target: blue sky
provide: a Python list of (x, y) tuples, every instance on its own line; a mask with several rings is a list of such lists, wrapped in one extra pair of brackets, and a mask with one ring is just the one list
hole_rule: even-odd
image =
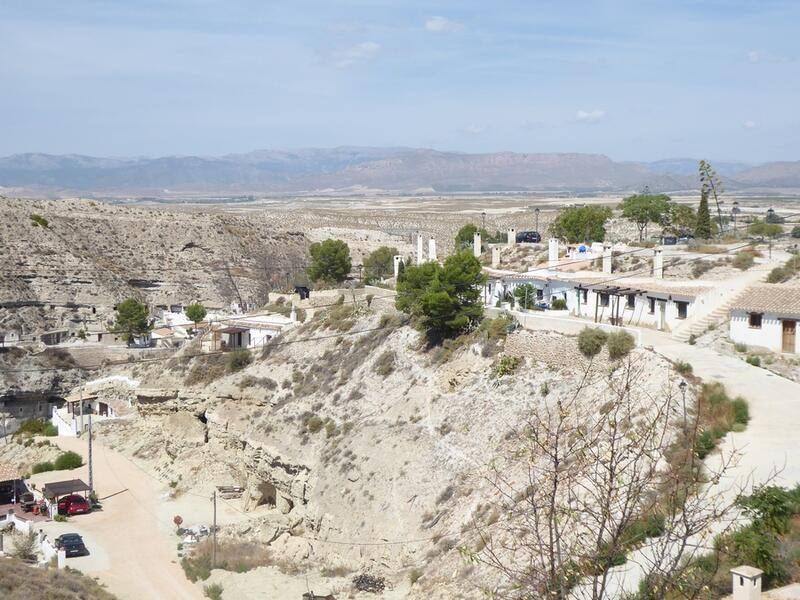
[(620, 1), (416, 1), (379, 2), (326, 0), (281, 2), (233, 0), (1, 0), (0, 5), (0, 155), (29, 151), (121, 156), (183, 154), (216, 155), (262, 148), (327, 147), (341, 145), (420, 146), (462, 151), (593, 152), (629, 161), (687, 156), (750, 161), (800, 160), (800, 2), (792, 0)]

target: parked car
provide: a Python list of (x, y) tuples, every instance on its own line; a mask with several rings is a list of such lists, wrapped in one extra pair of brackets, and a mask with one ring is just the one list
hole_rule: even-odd
[(58, 549), (63, 549), (67, 557), (81, 556), (88, 555), (89, 553), (80, 535), (76, 533), (68, 533), (58, 536), (55, 540), (55, 547)]
[(676, 245), (679, 239), (675, 236), (665, 236), (663, 239), (663, 244), (666, 245)]
[(541, 243), (541, 235), (536, 231), (523, 231), (516, 234), (516, 242), (521, 243)]
[(74, 494), (60, 498), (58, 502), (58, 513), (64, 515), (72, 515), (90, 513), (92, 509), (88, 500), (80, 495)]

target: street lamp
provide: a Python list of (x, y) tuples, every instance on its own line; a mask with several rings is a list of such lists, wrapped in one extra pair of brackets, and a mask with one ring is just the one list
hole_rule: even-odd
[(486, 226), (486, 213), (485, 211), (481, 213), (482, 219), (482, 227), (485, 232)]
[(535, 217), (535, 230), (538, 234), (539, 230), (538, 223), (540, 211), (540, 207), (539, 209), (538, 207), (534, 209)]
[(734, 229), (734, 235), (737, 236), (737, 228), (736, 217), (740, 212), (739, 205), (738, 201), (734, 201), (731, 211)]
[(683, 428), (684, 436), (686, 435), (687, 425), (686, 399), (686, 390), (688, 386), (686, 381), (683, 379), (679, 385), (682, 395), (683, 420)]

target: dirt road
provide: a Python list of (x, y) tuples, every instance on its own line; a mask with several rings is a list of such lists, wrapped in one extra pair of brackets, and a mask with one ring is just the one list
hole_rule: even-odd
[[(95, 442), (94, 449), (94, 482), (98, 495), (102, 500), (103, 510), (70, 518), (68, 523), (47, 523), (44, 528), (46, 533), (53, 537), (64, 531), (73, 531), (82, 534), (92, 555), (88, 557), (69, 559), (68, 564), (92, 576), (97, 576), (120, 600), (199, 600), (203, 598), (201, 587), (188, 582), (178, 561), (175, 547), (179, 540), (169, 519), (159, 514), (159, 504), (163, 504), (163, 491), (156, 482), (123, 456)], [(85, 466), (78, 470), (45, 473), (33, 477), (37, 484), (76, 477), (88, 482), (88, 470)], [(56, 442), (62, 449), (75, 451), (87, 458), (87, 442), (83, 439), (59, 437)]]

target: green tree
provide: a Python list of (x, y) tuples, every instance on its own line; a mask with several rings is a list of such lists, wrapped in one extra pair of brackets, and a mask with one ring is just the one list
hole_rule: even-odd
[(206, 317), (207, 311), (203, 305), (199, 303), (193, 303), (186, 307), (185, 311), (186, 317), (195, 323), (195, 327)]
[(71, 451), (67, 451), (57, 457), (54, 463), (55, 470), (69, 470), (81, 467), (83, 464), (81, 456), (75, 452)]
[(639, 231), (639, 241), (642, 241), (648, 224), (653, 223), (665, 223), (670, 213), (671, 203), (671, 198), (663, 194), (656, 195), (650, 194), (636, 194), (624, 198), (618, 207), (622, 212), (623, 217), (635, 223)]
[(403, 280), (405, 276), (405, 260), (401, 259), (398, 265), (398, 269), (397, 282), (399, 282)]
[(398, 283), (397, 308), (415, 318), (428, 337), (429, 341), (433, 342), (462, 333), (481, 320), (483, 316), (483, 308), (480, 300), (481, 286), (486, 282), (479, 261), (467, 250), (448, 256), (443, 265), (432, 263), (406, 267), (403, 281)]
[(791, 237), (796, 239), (800, 237), (800, 225), (797, 225), (792, 228), (791, 233)]
[(149, 332), (152, 328), (152, 324), (149, 318), (149, 312), (147, 306), (134, 298), (128, 298), (117, 306), (116, 312), (115, 331), (123, 333), (126, 341), (130, 341), (135, 337), (143, 335)]
[(516, 286), (514, 290), (514, 296), (516, 299), (519, 306), (525, 309), (531, 309), (536, 304), (538, 296), (537, 295), (537, 289), (532, 285), (527, 283)]
[(695, 231), (697, 223), (697, 213), (691, 206), (684, 204), (677, 204), (673, 203), (670, 208), (669, 219), (669, 228), (674, 234), (681, 235)]
[(603, 241), (605, 237), (605, 223), (612, 215), (611, 208), (596, 206), (585, 206), (583, 207), (572, 207), (562, 210), (550, 226), (550, 232), (556, 237), (564, 239), (571, 243), (598, 241)]
[(366, 257), (363, 262), (365, 281), (369, 283), (388, 277), (393, 274), (393, 257), (401, 253), (394, 247), (381, 246)]
[(707, 193), (704, 190), (701, 194), (700, 203), (697, 212), (694, 234), (696, 238), (703, 239), (710, 239), (712, 232)]
[(307, 274), (312, 281), (321, 281), (329, 284), (343, 282), (350, 272), (352, 265), (349, 247), (344, 241), (340, 240), (330, 239), (311, 244), (309, 251), (311, 256), (311, 263), (307, 269)]
[(713, 197), (717, 210), (719, 231), (721, 232), (723, 227), (723, 221), (721, 209), (721, 203), (719, 198), (724, 192), (721, 180), (715, 171), (708, 162), (704, 160), (699, 160), (699, 177), (701, 185), (701, 194), (705, 194), (707, 199)]
[(479, 231), (478, 227), (471, 223), (465, 225), (460, 228), (455, 238), (455, 248), (458, 250), (473, 246), (474, 238), (474, 234)]
[(773, 223), (767, 223), (756, 219), (753, 223), (748, 226), (748, 233), (753, 236), (774, 237), (779, 235), (784, 231), (781, 225)]

